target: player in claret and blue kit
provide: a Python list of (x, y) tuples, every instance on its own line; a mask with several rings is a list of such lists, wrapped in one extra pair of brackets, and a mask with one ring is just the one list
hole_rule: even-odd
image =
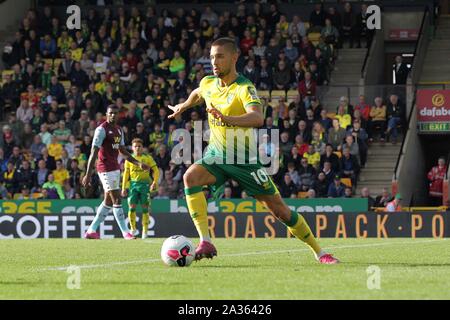
[(138, 166), (144, 170), (150, 170), (149, 166), (135, 159), (126, 149), (122, 129), (117, 124), (119, 108), (114, 105), (110, 105), (107, 109), (106, 120), (96, 128), (92, 145), (91, 153), (88, 162), (86, 175), (82, 178), (82, 186), (87, 187), (90, 183), (94, 168), (95, 163), (98, 157), (96, 168), (104, 190), (104, 199), (98, 208), (94, 219), (85, 234), (85, 239), (97, 239), (101, 238), (97, 230), (100, 224), (105, 220), (111, 209), (125, 239), (129, 240), (135, 238), (129, 230), (126, 223), (125, 217), (121, 203), (120, 184), (120, 166), (118, 162), (119, 152), (130, 162)]

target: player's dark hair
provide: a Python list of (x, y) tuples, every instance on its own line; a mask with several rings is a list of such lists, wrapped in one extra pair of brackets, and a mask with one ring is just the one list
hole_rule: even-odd
[(236, 46), (235, 40), (231, 38), (227, 37), (223, 37), (216, 40), (212, 43), (212, 46), (223, 46), (225, 47), (233, 53), (236, 53), (238, 48)]
[(139, 138), (135, 138), (132, 140), (132, 144), (137, 143), (141, 143), (139, 144), (143, 145), (143, 140)]

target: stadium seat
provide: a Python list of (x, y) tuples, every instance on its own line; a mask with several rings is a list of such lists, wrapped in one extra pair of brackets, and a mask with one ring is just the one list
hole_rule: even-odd
[(33, 199), (37, 199), (42, 198), (43, 194), (42, 196), (42, 193), (36, 192), (34, 193), (32, 193), (32, 197)]
[(319, 38), (320, 40), (321, 34), (318, 32), (312, 32), (307, 35), (307, 36), (309, 40), (314, 46), (318, 46), (317, 45), (319, 42)]
[(141, 109), (143, 109), (145, 107), (146, 103), (137, 103), (137, 106)]
[(172, 86), (173, 87), (176, 81), (176, 79), (168, 79), (168, 81), (171, 87)]
[(352, 187), (352, 182), (350, 178), (341, 178), (341, 183), (347, 186), (348, 187)]
[(71, 85), (71, 82), (67, 80), (59, 82), (63, 85), (63, 86), (66, 92), (70, 89)]
[(14, 71), (10, 69), (6, 70), (3, 70), (2, 73), (2, 79), (5, 80), (6, 78), (6, 76), (11, 75), (13, 75)]
[(270, 92), (267, 90), (260, 90), (262, 91), (258, 91), (258, 93), (259, 97), (263, 97), (269, 99), (270, 97)]
[(308, 194), (308, 192), (304, 191), (306, 192), (298, 192), (298, 198), (305, 199), (303, 198), (307, 198)]
[(334, 119), (336, 115), (336, 113), (332, 112), (327, 112), (327, 117), (330, 119)]
[(286, 98), (286, 92), (283, 90), (273, 90), (270, 95), (272, 100), (276, 99), (279, 100), (281, 98)]
[(20, 193), (15, 193), (13, 197), (13, 200), (18, 200), (22, 194)]
[(338, 151), (336, 151), (332, 152), (338, 156), (338, 158), (340, 158), (342, 157), (342, 152)]
[(44, 58), (46, 59), (43, 59), (43, 61), (45, 64), (49, 64), (50, 66), (50, 68), (52, 68), (54, 63), (53, 59), (48, 58)]

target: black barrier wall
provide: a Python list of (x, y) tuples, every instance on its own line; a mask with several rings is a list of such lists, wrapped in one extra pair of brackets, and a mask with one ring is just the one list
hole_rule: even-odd
[[(315, 235), (320, 238), (359, 238), (426, 237), (442, 238), (450, 236), (450, 212), (424, 213), (411, 213), (407, 212), (389, 213), (382, 213), (367, 212), (363, 213), (302, 213)], [(94, 214), (45, 214), (17, 215), (0, 215), (0, 239), (9, 239), (20, 238), (24, 239), (43, 238), (81, 238), (93, 219)], [(285, 238), (290, 236), (285, 226), (269, 214), (261, 213), (237, 213), (231, 214), (217, 213), (208, 215), (210, 233), (212, 237), (229, 238), (274, 238), (278, 237)], [(177, 234), (182, 234), (188, 237), (196, 238), (197, 234), (194, 226), (188, 214), (160, 213), (154, 213), (150, 220), (148, 237), (166, 237)], [(121, 233), (111, 214), (101, 226), (99, 230), (102, 238), (121, 238)]]

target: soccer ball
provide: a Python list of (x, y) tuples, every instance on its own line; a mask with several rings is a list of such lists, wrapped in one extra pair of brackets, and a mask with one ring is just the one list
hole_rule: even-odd
[(192, 263), (195, 258), (195, 249), (191, 240), (186, 237), (182, 235), (175, 235), (170, 237), (165, 240), (162, 246), (161, 253), (161, 257), (163, 261), (166, 265), (173, 266), (183, 267), (188, 266)]

